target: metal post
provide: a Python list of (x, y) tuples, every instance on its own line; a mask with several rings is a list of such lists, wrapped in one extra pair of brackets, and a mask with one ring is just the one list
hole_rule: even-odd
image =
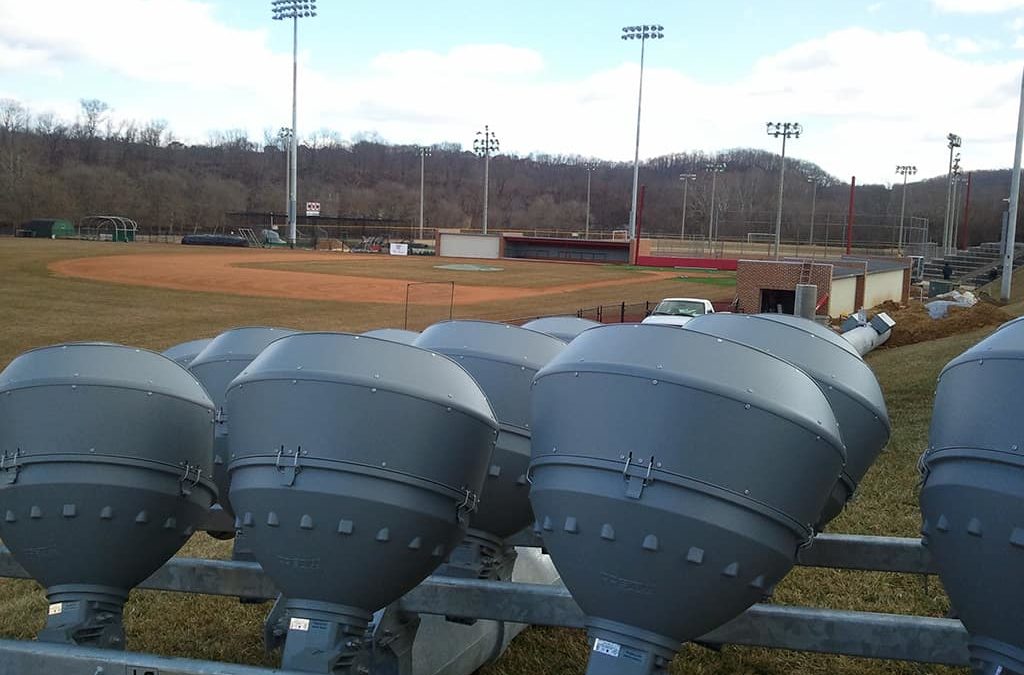
[(782, 137), (782, 147), (776, 223), (775, 227), (774, 250), (774, 256), (777, 261), (780, 257), (781, 251), (781, 226), (784, 184), (786, 142), (789, 137), (799, 138), (803, 130), (801, 124), (788, 122), (782, 123), (769, 121), (766, 125), (767, 134), (776, 138)]
[(909, 175), (916, 174), (916, 166), (908, 165), (899, 165), (896, 169), (896, 173), (903, 175), (903, 185), (899, 226), (898, 237), (898, 251), (902, 253), (905, 237), (904, 222), (907, 188), (907, 180)]
[(425, 189), (425, 158), (429, 152), (426, 148), (421, 148), (420, 151), (421, 166), (420, 185), (419, 221), (419, 238), (421, 241), (424, 237), (424, 211)]
[(899, 225), (898, 242), (897, 250), (902, 253), (904, 237), (904, 225), (907, 184), (907, 174), (903, 173), (903, 186), (901, 200), (901, 208)]
[(962, 194), (961, 186), (962, 182), (961, 176), (959, 172), (954, 175), (953, 198), (953, 206), (951, 218), (952, 220), (952, 244), (954, 251), (959, 250), (958, 241), (959, 228), (960, 224), (959, 217), (960, 211), (959, 207)]
[(846, 244), (846, 254), (849, 255), (852, 251), (853, 228), (854, 220), (855, 196), (856, 179), (854, 175), (851, 179), (851, 181), (848, 216), (847, 221)]
[(711, 252), (715, 211), (715, 196), (717, 171), (712, 171), (712, 181), (711, 204), (709, 213), (708, 236), (709, 256)]
[(297, 217), (297, 154), (298, 150), (297, 141), (297, 36), (298, 16), (296, 13), (293, 17), (293, 84), (291, 153), (289, 208), (289, 219), (288, 242), (290, 247), (294, 249), (296, 245), (297, 231), (296, 223)]
[(819, 183), (817, 178), (809, 179), (813, 182), (812, 201), (810, 223), (809, 245), (813, 247), (814, 241), (814, 227), (815, 221), (816, 199), (816, 194)]
[(639, 82), (635, 151), (633, 174), (632, 197), (629, 230), (629, 239), (635, 239), (636, 231), (638, 196), (639, 147), (641, 124), (641, 113), (643, 82), (643, 73), (645, 53), (645, 47), (646, 39), (641, 38), (641, 52)]
[(483, 207), (482, 228), (483, 234), (487, 235), (488, 229), (488, 215), (489, 207), (488, 203), (489, 189), (489, 153), (486, 153), (484, 159), (485, 163), (484, 180), (484, 190)]
[(686, 214), (687, 200), (688, 184), (684, 179), (683, 184), (684, 189), (683, 192), (683, 202), (682, 209), (681, 228), (680, 239), (683, 240), (685, 239), (685, 232)]
[(782, 135), (782, 142), (779, 183), (777, 202), (777, 210), (775, 228), (774, 251), (774, 259), (779, 260), (781, 252), (781, 227), (782, 211), (784, 188), (785, 164), (785, 159), (787, 135)]
[(586, 209), (585, 239), (589, 239), (589, 234), (591, 214), (591, 183), (593, 168), (592, 166), (586, 166), (587, 176)]
[(1020, 186), (1022, 143), (1024, 136), (1024, 77), (1022, 77), (1021, 94), (1014, 159), (1014, 165), (1011, 184), (1007, 233), (1004, 244), (1003, 259), (1003, 273), (1001, 287), (1001, 299), (1005, 302), (1010, 300), (1013, 265), (1015, 254), (1015, 242)]
[(972, 172), (968, 173), (966, 191), (963, 213), (962, 215), (963, 229), (961, 241), (961, 246), (962, 250), (966, 250), (969, 246), (969, 210), (972, 185)]
[(953, 179), (954, 149), (961, 146), (962, 142), (961, 138), (955, 134), (949, 133), (947, 137), (950, 154), (947, 182), (947, 198), (944, 222), (943, 239), (943, 247), (944, 255), (950, 255), (952, 246), (951, 205)]
[(483, 205), (482, 228), (483, 234), (487, 234), (488, 226), (488, 216), (489, 178), (489, 160), (492, 153), (499, 151), (499, 142), (494, 133), (489, 130), (489, 126), (485, 124), (485, 128), (483, 132), (477, 131), (477, 137), (474, 141), (474, 151), (480, 156), (484, 157), (484, 196)]
[(683, 184), (683, 194), (682, 213), (680, 237), (681, 241), (685, 239), (685, 229), (687, 210), (688, 184), (696, 179), (696, 174), (691, 173), (687, 174), (680, 174), (679, 178)]
[(289, 168), (288, 203), (288, 244), (292, 249), (296, 244), (297, 195), (297, 157), (298, 153), (297, 130), (297, 51), (298, 19), (302, 17), (316, 17), (316, 0), (272, 0), (272, 19), (277, 20), (291, 19), (293, 23), (293, 66), (292, 117)]
[(713, 255), (713, 240), (716, 233), (717, 213), (715, 206), (716, 182), (717, 174), (725, 171), (727, 165), (722, 162), (716, 161), (706, 165), (704, 169), (712, 174), (712, 184), (711, 203), (709, 212), (708, 229), (708, 256)]
[(664, 37), (663, 26), (659, 25), (624, 26), (622, 40), (639, 39), (641, 42), (641, 52), (638, 93), (637, 118), (631, 206), (629, 228), (629, 238), (633, 240), (636, 236), (636, 230), (639, 184), (638, 180), (639, 164), (639, 148), (641, 125), (643, 78), (646, 39), (660, 39)]

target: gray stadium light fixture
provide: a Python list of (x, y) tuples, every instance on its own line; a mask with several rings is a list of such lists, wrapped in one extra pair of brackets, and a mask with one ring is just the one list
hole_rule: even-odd
[(598, 327), (584, 332), (537, 374), (532, 397), (533, 450), (531, 499), (538, 531), (569, 591), (587, 617), (590, 651), (588, 675), (642, 675), (667, 672), (669, 662), (681, 645), (732, 619), (760, 599), (791, 569), (798, 548), (810, 540), (812, 527), (846, 460), (837, 424), (827, 399), (812, 379), (787, 362), (741, 344), (674, 327), (635, 324)]
[(392, 328), (384, 328), (367, 331), (361, 334), (365, 336), (397, 342), (404, 344), (412, 344), (419, 337), (420, 333), (416, 331)]
[(451, 557), (451, 564), (444, 569), (447, 574), (485, 577), (496, 571), (504, 560), (504, 539), (529, 526), (533, 519), (529, 501), (529, 487), (526, 477), (530, 460), (530, 390), (536, 372), (564, 349), (566, 343), (554, 337), (516, 326), (480, 321), (449, 321), (435, 324), (424, 331), (414, 345), (449, 356), (475, 379), (490, 401), (500, 426), (500, 430), (481, 495), (478, 509), (471, 521), (471, 527), (463, 544)]
[(819, 531), (840, 513), (859, 483), (888, 441), (891, 429), (882, 391), (871, 369), (848, 342), (831, 330), (804, 318), (780, 314), (749, 315), (721, 313), (695, 317), (683, 328), (747, 345), (788, 361), (805, 372), (817, 383), (831, 404), (845, 447), (848, 460), (814, 526)]
[(220, 494), (219, 505), (229, 516), (232, 512), (229, 502), (229, 489), (227, 468), (228, 460), (228, 419), (223, 406), (225, 393), (230, 382), (270, 343), (277, 339), (297, 332), (290, 329), (263, 327), (240, 327), (223, 332), (216, 337), (189, 363), (189, 370), (208, 392), (217, 411), (214, 428), (213, 461), (213, 478)]
[(1024, 419), (1019, 413), (1020, 384), (1024, 375), (1024, 323), (1016, 319), (946, 364), (938, 379), (928, 447), (921, 460), (923, 484), (920, 494), (923, 541), (934, 561), (953, 608), (968, 631), (971, 662), (975, 673), (1011, 675), (1024, 672), (1024, 586), (1020, 583), (1024, 549)]
[(541, 317), (525, 323), (521, 327), (550, 335), (568, 343), (585, 330), (602, 325), (598, 322), (574, 316)]
[(173, 346), (162, 352), (163, 355), (170, 358), (183, 367), (187, 368), (191, 362), (212, 340), (212, 338), (205, 338), (188, 341)]
[(0, 537), (23, 568), (45, 588), (50, 607), (39, 640), (124, 649), (123, 607), (131, 588), (142, 582), (177, 552), (203, 520), (217, 493), (211, 477), (213, 404), (199, 383), (175, 362), (154, 352), (111, 344), (77, 343), (32, 350), (17, 357), (0, 374)]
[(283, 338), (269, 345), (230, 385), (225, 399), (232, 426), (229, 437), (231, 502), (255, 556), (284, 597), (288, 621), (282, 660), (283, 669), (322, 673), (347, 672), (360, 652), (372, 613), (394, 601), (425, 579), (463, 538), (486, 475), (498, 428), (488, 400), (472, 377), (450, 359), (416, 347), (370, 337), (333, 333), (300, 333)]

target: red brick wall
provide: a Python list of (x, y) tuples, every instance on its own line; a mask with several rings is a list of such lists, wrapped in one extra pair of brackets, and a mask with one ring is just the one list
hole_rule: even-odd
[[(738, 311), (745, 313), (760, 313), (761, 293), (762, 289), (786, 290), (794, 290), (800, 281), (803, 263), (749, 260), (740, 260), (737, 265), (737, 289)], [(817, 285), (818, 303), (831, 291), (832, 265), (821, 263), (812, 263), (809, 283)]]

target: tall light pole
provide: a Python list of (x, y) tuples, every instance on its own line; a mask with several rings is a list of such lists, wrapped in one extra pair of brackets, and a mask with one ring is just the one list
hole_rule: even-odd
[(902, 193), (898, 237), (898, 251), (902, 252), (904, 244), (904, 222), (908, 176), (916, 174), (917, 170), (915, 165), (898, 165), (895, 172), (903, 177), (903, 188)]
[(419, 239), (423, 240), (424, 234), (424, 215), (425, 181), (425, 158), (431, 155), (430, 149), (426, 147), (420, 147), (419, 151), (420, 157), (420, 190), (419, 213)]
[(696, 180), (697, 176), (695, 173), (685, 173), (679, 175), (679, 179), (682, 183), (683, 187), (683, 191), (682, 214), (680, 239), (685, 240), (685, 229), (687, 210), (688, 185)]
[(962, 138), (950, 132), (947, 136), (948, 145), (950, 153), (948, 174), (947, 181), (947, 198), (944, 222), (943, 239), (943, 256), (951, 254), (951, 205), (953, 181), (953, 173), (954, 149), (962, 146)]
[(791, 137), (798, 138), (803, 130), (799, 123), (783, 122), (770, 122), (765, 124), (768, 135), (782, 138), (782, 146), (780, 168), (780, 176), (778, 194), (777, 215), (775, 229), (775, 249), (774, 256), (777, 261), (780, 257), (781, 243), (781, 226), (785, 169), (786, 145), (787, 139)]
[(491, 154), (495, 153), (499, 151), (499, 142), (494, 133), (489, 130), (489, 126), (485, 125), (484, 131), (478, 131), (475, 139), (473, 145), (475, 153), (484, 158), (484, 192), (482, 226), (482, 230), (483, 234), (487, 234), (488, 226), (488, 206), (489, 184), (489, 162)]
[(712, 175), (712, 187), (708, 226), (708, 234), (709, 256), (711, 253), (711, 249), (713, 241), (714, 228), (716, 221), (715, 199), (717, 176), (719, 173), (723, 173), (726, 169), (726, 164), (723, 162), (716, 161), (707, 164), (704, 170)]
[(586, 164), (585, 168), (587, 175), (586, 206), (585, 237), (585, 239), (589, 239), (589, 234), (591, 215), (591, 184), (592, 174), (596, 167), (591, 164)]
[(286, 214), (290, 213), (289, 208), (291, 196), (291, 138), (292, 132), (290, 128), (286, 127), (279, 128), (278, 137), (279, 141), (284, 148), (286, 155), (286, 181), (285, 208)]
[(643, 80), (643, 72), (646, 40), (651, 39), (660, 39), (664, 37), (663, 26), (657, 25), (623, 26), (621, 40), (641, 40), (641, 52), (638, 99), (636, 136), (632, 194), (629, 228), (629, 238), (634, 240), (636, 233), (638, 194), (639, 146), (640, 139)]
[(958, 250), (958, 234), (960, 223), (960, 213), (959, 206), (962, 193), (960, 187), (967, 181), (962, 177), (963, 172), (959, 162), (959, 155), (954, 161), (953, 174), (953, 192), (951, 222), (951, 244), (954, 251)]
[(1011, 293), (1013, 264), (1016, 253), (1015, 244), (1019, 199), (1022, 153), (1022, 143), (1024, 143), (1024, 76), (1022, 78), (1017, 130), (1015, 146), (1013, 170), (1011, 176), (1011, 183), (1006, 227), (1002, 254), (1003, 258), (1003, 264), (1000, 297), (1003, 302), (1009, 301)]
[(817, 177), (808, 177), (806, 181), (812, 184), (812, 200), (810, 220), (810, 230), (808, 243), (813, 246), (814, 238), (815, 210), (816, 212), (816, 193), (818, 188), (821, 183), (821, 179)]
[(296, 244), (297, 194), (297, 155), (298, 151), (297, 134), (297, 31), (298, 18), (311, 18), (316, 16), (316, 0), (272, 0), (272, 20), (284, 20), (291, 19), (293, 23), (293, 60), (292, 115), (290, 169), (288, 216), (289, 220), (288, 241), (290, 247), (294, 248)]

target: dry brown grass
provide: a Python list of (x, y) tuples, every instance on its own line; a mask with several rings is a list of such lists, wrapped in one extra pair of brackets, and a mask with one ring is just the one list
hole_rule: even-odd
[[(188, 338), (214, 334), (235, 325), (268, 324), (310, 329), (356, 330), (400, 323), (402, 307), (328, 302), (278, 300), (122, 286), (54, 277), (45, 270), (47, 262), (64, 257), (109, 254), (163, 248), (90, 243), (0, 240), (0, 269), (6, 270), (0, 318), (5, 334), (0, 350), (2, 364), (28, 347), (69, 340), (106, 339), (158, 349)], [(864, 480), (857, 499), (833, 525), (831, 531), (915, 537), (919, 525), (916, 460), (925, 444), (935, 378), (944, 363), (990, 331), (985, 329), (924, 343), (877, 352), (869, 358), (885, 392), (895, 431), (888, 448)], [(231, 599), (136, 591), (128, 604), (126, 622), (131, 650), (273, 666), (277, 660), (262, 653), (261, 622), (268, 605), (242, 605)], [(937, 580), (917, 576), (797, 569), (778, 587), (776, 600), (782, 603), (943, 616), (948, 604)], [(672, 673), (711, 674), (757, 673), (762, 674), (819, 673), (854, 675), (958, 672), (954, 669), (727, 646), (721, 654), (690, 646), (673, 662)], [(584, 670), (587, 648), (579, 631), (533, 628), (519, 638), (499, 662), (482, 671), (487, 675), (580, 674)], [(34, 582), (0, 581), (0, 635), (29, 639), (40, 628), (45, 603)], [(626, 299), (607, 287), (588, 295), (568, 293), (521, 306), (516, 304), (463, 308), (464, 316), (511, 316), (570, 310), (579, 306)], [(645, 285), (644, 295), (693, 294), (706, 297), (717, 288), (671, 280)], [(182, 554), (224, 558), (230, 546), (199, 534), (191, 540)], [(198, 250), (196, 255), (215, 255), (216, 251)]]

